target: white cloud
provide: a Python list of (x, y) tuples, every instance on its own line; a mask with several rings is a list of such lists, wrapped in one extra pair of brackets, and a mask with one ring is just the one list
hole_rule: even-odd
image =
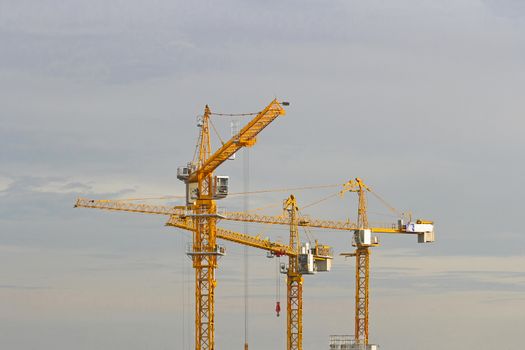
[(13, 183), (13, 179), (9, 177), (3, 176), (0, 175), (0, 195), (2, 195), (1, 191), (2, 192), (9, 188), (9, 186)]

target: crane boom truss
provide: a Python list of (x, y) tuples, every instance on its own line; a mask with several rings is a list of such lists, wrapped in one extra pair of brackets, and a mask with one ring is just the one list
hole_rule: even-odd
[[(166, 225), (175, 227), (190, 231), (194, 231), (195, 227), (190, 216), (186, 216), (187, 211), (168, 206), (140, 204), (116, 201), (112, 200), (93, 200), (82, 198), (78, 198), (76, 202), (75, 207), (98, 209), (114, 211), (118, 211), (139, 213), (159, 215), (169, 215), (170, 218)], [(296, 250), (291, 249), (288, 245), (249, 235), (217, 227), (217, 238), (272, 252), (279, 255), (284, 255), (293, 256), (297, 254)]]
[[(78, 198), (74, 207), (94, 208), (115, 211), (122, 211), (152, 214), (167, 215), (171, 216), (170, 220), (176, 220), (177, 217), (183, 217), (188, 215), (188, 211), (184, 209), (186, 207), (178, 207), (159, 205), (152, 205), (115, 200), (95, 200), (84, 198)], [(262, 215), (250, 213), (238, 212), (220, 211), (218, 217), (221, 220), (267, 224), (289, 225), (289, 218), (283, 215)], [(301, 227), (321, 228), (334, 230), (353, 231), (358, 229), (358, 224), (349, 220), (344, 221), (317, 219), (306, 216), (298, 216), (297, 225)], [(401, 230), (394, 224), (386, 224), (371, 227), (372, 232), (409, 234), (408, 232)]]
[[(223, 220), (258, 223), (265, 224), (272, 224), (289, 225), (289, 218), (283, 215), (278, 216), (268, 215), (264, 215), (242, 212), (233, 212), (225, 211), (221, 213)], [(302, 227), (321, 228), (334, 230), (353, 231), (359, 228), (359, 225), (355, 222), (348, 220), (344, 221), (332, 220), (316, 219), (306, 215), (302, 216), (298, 216), (297, 225)], [(392, 223), (388, 224), (376, 224), (376, 226), (371, 228), (372, 232), (391, 233), (407, 233), (404, 231), (400, 230), (397, 224)]]
[[(216, 227), (216, 238), (272, 252), (276, 255), (287, 255), (289, 259), (289, 267), (287, 273), (287, 350), (302, 350), (302, 300), (303, 278), (298, 269), (298, 256), (300, 249), (300, 244), (298, 228), (298, 210), (295, 197), (291, 195), (289, 199), (285, 202), (283, 207), (289, 214), (286, 220), (290, 227), (290, 238), (289, 245), (273, 242), (268, 239), (262, 239), (257, 236), (253, 236)], [(170, 219), (165, 225), (196, 232), (194, 216), (188, 215), (186, 211), (175, 207), (141, 204), (108, 200), (94, 200), (79, 198), (74, 207), (80, 207), (107, 210), (162, 215), (169, 215)], [(326, 259), (324, 254), (320, 259)], [(213, 253), (212, 250), (206, 253)]]
[[(303, 278), (299, 271), (299, 265), (298, 256), (289, 256), (289, 264), (287, 274), (287, 350), (302, 350), (302, 337), (303, 333), (302, 318), (302, 292)], [(295, 197), (292, 194), (284, 203), (283, 209), (287, 211), (289, 215), (290, 235), (289, 246), (298, 253), (300, 249), (300, 242), (298, 228), (298, 209)]]
[[(268, 239), (262, 239), (258, 237), (217, 227), (217, 238), (236, 243), (272, 252), (279, 255), (297, 256), (297, 252), (289, 246), (277, 242), (273, 242)], [(172, 217), (166, 225), (175, 227), (191, 231), (195, 230), (191, 220), (176, 217)]]
[(199, 168), (189, 178), (189, 182), (193, 182), (197, 181), (199, 177), (205, 177), (212, 173), (217, 167), (229, 158), (243, 147), (246, 146), (251, 146), (255, 144), (257, 135), (274, 120), (279, 116), (285, 114), (285, 110), (275, 98), (271, 103), (244, 127), (241, 130), (237, 135), (235, 135), (211, 156), (201, 163)]
[(361, 344), (368, 344), (369, 334), (369, 286), (370, 256), (370, 249), (366, 247), (367, 248), (357, 248), (355, 252), (356, 260), (356, 270), (355, 293), (355, 337), (357, 342)]
[(181, 216), (187, 213), (185, 209), (162, 205), (154, 205), (146, 204), (115, 200), (95, 200), (84, 198), (77, 198), (77, 200), (74, 207), (93, 208), (114, 211), (120, 211), (162, 215), (176, 215)]

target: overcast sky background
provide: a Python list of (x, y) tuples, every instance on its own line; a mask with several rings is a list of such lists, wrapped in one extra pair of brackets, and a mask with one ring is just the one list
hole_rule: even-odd
[[(521, 349), (525, 319), (525, 241), (522, 228), (525, 167), (524, 160), (525, 4), (520, 0), (388, 1), (137, 1), (0, 0), (0, 347), (7, 349), (191, 349), (193, 337), (193, 271), (184, 251), (190, 235), (164, 226), (165, 218), (73, 208), (75, 197), (118, 198), (183, 194), (184, 187), (176, 178), (176, 168), (192, 158), (197, 132), (195, 121), (206, 103), (216, 112), (234, 113), (259, 111), (275, 97), (292, 102), (285, 115), (262, 132), (256, 146), (249, 151), (250, 165), (249, 187), (253, 190), (343, 183), (358, 175), (396, 207), (436, 221), (437, 243), (421, 246), (413, 236), (381, 236), (381, 246), (372, 252), (371, 340), (385, 350)], [(327, 349), (329, 334), (353, 334), (354, 262), (335, 257), (333, 272), (305, 277), (304, 308), (304, 350)], [(285, 317), (275, 318), (276, 262), (250, 248), (250, 349), (285, 348)], [(221, 259), (218, 273), (216, 333), (217, 349), (243, 348), (243, 248), (225, 242), (229, 254)], [(355, 197), (350, 194), (306, 209), (305, 213), (324, 218), (355, 219)], [(336, 254), (351, 250), (349, 233), (312, 230), (311, 237), (334, 245)], [(216, 173), (230, 176), (232, 192), (243, 191), (243, 154)], [(279, 214), (279, 203), (289, 192), (250, 196), (250, 208), (276, 204), (269, 212)], [(337, 191), (333, 189), (296, 192), (300, 206)], [(252, 227), (250, 231), (286, 241), (288, 228)], [(379, 202), (370, 199), (371, 221), (394, 221)], [(222, 207), (241, 210), (243, 198), (232, 197), (218, 203)], [(214, 120), (224, 139), (228, 136), (229, 119)], [(281, 303), (285, 306), (285, 284), (281, 276)], [(242, 231), (244, 225), (222, 225)]]

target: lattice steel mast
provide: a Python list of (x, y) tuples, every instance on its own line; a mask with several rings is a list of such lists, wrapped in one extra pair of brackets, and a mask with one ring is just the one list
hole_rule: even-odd
[[(289, 256), (289, 264), (287, 272), (287, 350), (302, 350), (302, 332), (303, 328), (302, 321), (302, 297), (303, 279), (302, 275), (299, 271), (299, 266), (298, 255), (294, 256)], [(292, 194), (284, 203), (283, 209), (289, 213), (290, 225), (290, 235), (289, 246), (295, 251), (300, 252), (301, 246), (298, 231), (298, 209), (295, 197)]]

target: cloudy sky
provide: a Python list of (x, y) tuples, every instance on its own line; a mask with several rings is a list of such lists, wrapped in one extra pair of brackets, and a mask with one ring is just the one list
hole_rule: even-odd
[[(191, 349), (193, 336), (193, 271), (184, 250), (191, 237), (182, 231), (164, 227), (165, 218), (73, 208), (75, 197), (118, 198), (183, 194), (184, 187), (176, 178), (176, 168), (192, 159), (197, 132), (195, 120), (207, 103), (216, 113), (258, 112), (275, 97), (292, 102), (285, 115), (263, 131), (256, 146), (216, 172), (231, 177), (231, 191), (285, 188), (342, 183), (358, 175), (397, 208), (436, 221), (437, 243), (419, 246), (414, 236), (380, 236), (382, 244), (372, 254), (371, 341), (391, 350), (486, 349), (521, 349), (525, 318), (525, 241), (522, 225), (524, 160), (525, 6), (520, 0), (388, 1), (184, 1), (118, 1), (0, 0), (0, 347), (8, 349)], [(337, 256), (331, 273), (306, 276), (304, 298), (304, 350), (326, 349), (329, 334), (353, 334), (353, 263)], [(276, 285), (281, 284), (280, 302), (285, 304), (284, 280), (276, 277), (276, 261), (265, 258), (265, 253), (249, 249), (250, 349), (285, 348), (285, 317), (275, 318)], [(243, 347), (243, 248), (225, 242), (229, 254), (221, 259), (218, 273), (216, 342), (218, 350)], [(323, 218), (355, 219), (355, 196), (347, 195), (304, 209), (304, 213)], [(336, 254), (351, 250), (349, 233), (311, 230), (309, 237), (334, 245)], [(272, 205), (270, 213), (279, 214), (279, 203), (289, 192), (249, 196), (250, 209)], [(296, 192), (301, 207), (338, 191), (333, 189)], [(380, 202), (370, 199), (370, 217), (372, 222), (395, 220)], [(287, 228), (252, 226), (249, 231), (286, 241)], [(243, 209), (242, 197), (231, 197), (218, 204), (227, 209)], [(229, 137), (229, 118), (217, 118), (214, 122), (223, 138)], [(249, 158), (249, 176), (245, 176), (243, 157)], [(222, 225), (243, 231), (243, 225)]]

